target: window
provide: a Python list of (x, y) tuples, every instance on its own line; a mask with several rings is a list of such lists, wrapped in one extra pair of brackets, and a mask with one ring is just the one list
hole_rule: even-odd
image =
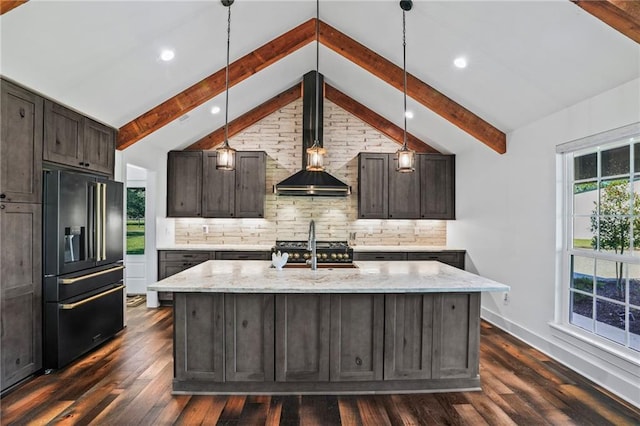
[(595, 140), (586, 140), (568, 147), (558, 147), (564, 156), (565, 210), (566, 214), (565, 239), (567, 273), (563, 275), (567, 281), (563, 287), (565, 308), (565, 321), (569, 324), (635, 351), (640, 351), (640, 136), (637, 125), (632, 127), (634, 133), (620, 137), (620, 132), (612, 132), (606, 141), (601, 135)]
[(145, 188), (127, 188), (127, 222), (126, 255), (140, 255), (144, 254), (145, 244)]

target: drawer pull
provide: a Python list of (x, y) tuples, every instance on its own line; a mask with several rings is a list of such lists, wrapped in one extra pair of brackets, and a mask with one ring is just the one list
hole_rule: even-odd
[(126, 268), (123, 266), (116, 266), (116, 267), (101, 271), (73, 278), (60, 279), (58, 280), (59, 284), (73, 284), (80, 281), (98, 276), (112, 272), (124, 269)]
[(126, 286), (121, 285), (110, 290), (104, 292), (82, 300), (78, 302), (69, 304), (59, 304), (60, 309), (65, 310), (71, 310), (75, 308), (105, 296), (121, 290)]

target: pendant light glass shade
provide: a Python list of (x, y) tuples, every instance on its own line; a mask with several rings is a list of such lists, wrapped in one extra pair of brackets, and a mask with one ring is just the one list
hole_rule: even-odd
[(306, 150), (307, 158), (307, 162), (306, 171), (320, 171), (324, 170), (324, 156), (327, 150), (317, 144), (317, 141), (314, 141), (314, 144)]
[(216, 169), (221, 170), (226, 170), (231, 171), (235, 170), (235, 158), (236, 150), (230, 147), (228, 141), (228, 119), (229, 81), (229, 67), (230, 45), (231, 8), (234, 0), (221, 0), (221, 3), (228, 8), (228, 19), (227, 42), (226, 73), (226, 101), (225, 112), (225, 137), (223, 145), (216, 150), (217, 154), (216, 159)]
[(411, 10), (412, 6), (412, 1), (408, 0), (404, 0), (399, 3), (403, 11), (403, 67), (404, 89), (404, 108), (403, 112), (404, 122), (404, 134), (403, 147), (396, 152), (397, 165), (396, 170), (399, 172), (411, 172), (415, 171), (415, 152), (411, 150), (407, 147), (407, 85), (406, 58), (406, 25), (405, 12)]

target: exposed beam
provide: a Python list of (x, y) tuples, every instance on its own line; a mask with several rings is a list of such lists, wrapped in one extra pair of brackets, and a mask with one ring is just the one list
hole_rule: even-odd
[[(502, 154), (506, 152), (506, 135), (501, 131), (427, 84), (410, 74), (407, 74), (407, 94), (412, 98), (485, 144), (497, 152)], [(325, 23), (320, 22), (320, 42), (337, 53), (343, 56), (399, 90), (403, 91), (403, 69), (351, 38)]]
[[(127, 147), (219, 94), (225, 90), (225, 67), (128, 123), (119, 129), (117, 149), (121, 150)], [(229, 69), (229, 85), (233, 86), (241, 82), (249, 77), (309, 43), (315, 39), (315, 19), (311, 19), (269, 42), (230, 64)]]
[[(168, 100), (120, 128), (118, 139), (118, 149), (123, 149), (217, 95), (224, 90), (224, 78), (225, 70), (221, 69), (212, 75)], [(506, 153), (506, 135), (498, 129), (417, 78), (408, 73), (407, 78), (407, 91), (408, 95), (499, 153)], [(315, 18), (313, 18), (230, 64), (230, 86), (236, 84), (316, 39), (315, 28)], [(403, 90), (403, 72), (401, 68), (327, 24), (320, 22), (320, 42), (328, 47), (399, 90)]]
[[(278, 110), (301, 97), (301, 84), (298, 84), (285, 91), (234, 120), (229, 123), (228, 137), (230, 137), (239, 133), (245, 129)], [(224, 126), (218, 129), (186, 148), (186, 150), (206, 150), (214, 147), (224, 141)]]
[[(337, 105), (398, 143), (402, 145), (404, 137), (404, 130), (365, 106), (356, 101), (330, 85), (325, 84), (325, 97)], [(407, 132), (407, 143), (408, 147), (417, 152), (439, 153), (439, 151)]]
[(570, 0), (575, 4), (621, 33), (635, 41), (636, 43), (640, 43), (640, 1), (636, 0)]
[(2, 15), (19, 6), (27, 2), (29, 0), (0, 0), (0, 15)]

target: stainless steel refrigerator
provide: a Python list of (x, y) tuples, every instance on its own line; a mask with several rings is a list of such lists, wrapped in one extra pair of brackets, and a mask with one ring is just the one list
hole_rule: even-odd
[(44, 258), (44, 368), (49, 369), (60, 368), (109, 339), (124, 327), (123, 235), (123, 184), (96, 176), (59, 170), (44, 170), (43, 240)]

